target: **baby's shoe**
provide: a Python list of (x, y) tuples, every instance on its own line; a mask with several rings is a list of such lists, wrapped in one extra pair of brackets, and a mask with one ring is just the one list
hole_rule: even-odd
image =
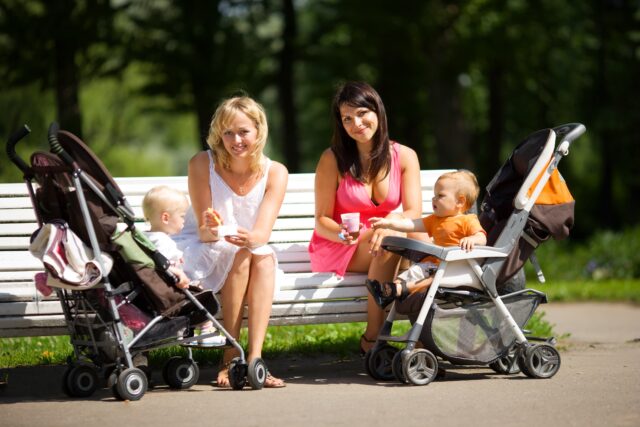
[(216, 328), (211, 327), (206, 329), (201, 329), (199, 336), (214, 334), (210, 336), (198, 339), (198, 345), (206, 347), (217, 347), (226, 345), (226, 337), (218, 332)]

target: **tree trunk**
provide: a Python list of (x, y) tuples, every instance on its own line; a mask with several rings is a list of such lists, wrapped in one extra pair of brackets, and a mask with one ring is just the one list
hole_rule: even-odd
[[(55, 28), (53, 33), (55, 64), (55, 86), (57, 115), (61, 129), (68, 130), (82, 139), (82, 120), (79, 102), (79, 91), (78, 68), (76, 61), (77, 45), (74, 38), (73, 30), (73, 23), (69, 21), (70, 12), (74, 7), (73, 2), (66, 1), (61, 5), (57, 3), (55, 5), (47, 3), (50, 8), (48, 12), (59, 20), (59, 25)], [(62, 9), (65, 13), (59, 13)]]
[(283, 140), (283, 150), (287, 166), (290, 172), (294, 173), (300, 171), (300, 148), (297, 132), (297, 123), (294, 90), (294, 74), (293, 70), (295, 57), (296, 19), (293, 0), (284, 0), (283, 9), (284, 16), (283, 47), (279, 55), (280, 65), (280, 69), (277, 77), (277, 81), (279, 96), (279, 104), (282, 118)]
[[(595, 139), (600, 141), (599, 147), (601, 163), (600, 178), (598, 192), (598, 221), (606, 227), (615, 227), (617, 222), (615, 218), (613, 206), (613, 156), (615, 140), (613, 136), (614, 133), (609, 130), (612, 124), (600, 121), (599, 128), (595, 130), (601, 134)], [(595, 101), (593, 105), (609, 105), (610, 99), (607, 87), (607, 75), (606, 62), (608, 43), (608, 37), (606, 23), (604, 17), (606, 5), (604, 0), (598, 0), (596, 6), (596, 13), (595, 20), (597, 28), (599, 42), (597, 52), (597, 57), (596, 62), (597, 66), (595, 86)], [(593, 115), (597, 115), (596, 111), (592, 111)]]
[(444, 168), (465, 168), (473, 171), (475, 166), (474, 157), (470, 148), (470, 136), (465, 124), (457, 79), (455, 72), (450, 74), (437, 72), (432, 82), (430, 93), (430, 103), (433, 116), (434, 129), (438, 158), (438, 166)]
[(505, 107), (504, 102), (503, 69), (500, 64), (492, 63), (488, 71), (489, 105), (489, 126), (486, 145), (482, 151), (482, 164), (478, 165), (479, 171), (479, 183), (488, 183), (495, 172), (499, 169), (503, 162), (501, 155), (501, 151), (504, 140), (504, 135), (505, 117), (504, 113)]
[(201, 148), (206, 151), (209, 147), (206, 141), (212, 116), (215, 110), (221, 86), (218, 82), (220, 78), (217, 74), (218, 69), (215, 63), (215, 47), (213, 37), (213, 32), (219, 26), (220, 16), (218, 8), (218, 1), (202, 0), (193, 0), (179, 3), (183, 10), (184, 26), (189, 32), (187, 38), (191, 47), (190, 82), (191, 89), (193, 97)]

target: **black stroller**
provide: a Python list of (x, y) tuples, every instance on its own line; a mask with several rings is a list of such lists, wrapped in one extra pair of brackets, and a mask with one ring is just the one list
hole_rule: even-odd
[[(566, 237), (573, 224), (574, 201), (557, 169), (560, 159), (568, 154), (570, 144), (586, 131), (582, 124), (570, 124), (550, 129), (544, 129), (530, 135), (519, 145), (488, 186), (479, 217), (481, 223), (488, 234), (487, 246), (476, 247), (471, 253), (456, 247), (442, 247), (407, 238), (389, 236), (384, 239), (381, 247), (417, 263), (429, 254), (441, 260), (428, 291), (415, 294), (393, 304), (375, 345), (365, 356), (365, 370), (375, 380), (393, 380), (416, 385), (427, 385), (442, 371), (440, 359), (454, 365), (487, 365), (498, 373), (507, 374), (521, 372), (531, 378), (550, 378), (559, 371), (561, 360), (553, 338), (526, 337), (524, 327), (539, 305), (546, 302), (546, 296), (539, 291), (524, 288), (524, 280), (514, 287), (512, 278), (521, 272), (525, 260), (531, 259), (540, 280), (545, 280), (533, 252), (540, 243), (551, 237), (558, 239)], [(398, 314), (407, 315), (412, 325), (404, 336), (391, 336), (392, 325)], [(401, 351), (387, 342), (407, 343)], [(425, 348), (416, 348), (419, 340)]]
[[(41, 254), (47, 275), (46, 286), (55, 291), (61, 303), (74, 352), (74, 358), (69, 360), (62, 382), (63, 389), (70, 397), (86, 397), (93, 394), (104, 378), (118, 400), (139, 400), (147, 390), (150, 372), (145, 355), (150, 350), (178, 344), (186, 346), (188, 357), (172, 357), (163, 368), (163, 379), (173, 389), (188, 389), (198, 381), (199, 369), (192, 357), (191, 347), (199, 346), (192, 333), (195, 325), (210, 320), (226, 338), (226, 345), (237, 349), (241, 356), (232, 361), (228, 372), (233, 389), (242, 389), (247, 382), (254, 389), (261, 389), (267, 376), (266, 364), (259, 358), (247, 365), (243, 349), (215, 318), (219, 305), (213, 293), (193, 286), (183, 291), (174, 286), (176, 278), (169, 270), (169, 263), (135, 226), (135, 216), (121, 190), (100, 161), (82, 141), (72, 134), (62, 130), (54, 122), (49, 129), (50, 152), (32, 153), (29, 166), (16, 154), (15, 145), (31, 131), (25, 126), (10, 137), (6, 146), (9, 159), (22, 171), (40, 228), (32, 236), (32, 251)], [(68, 266), (80, 264), (80, 275)], [(212, 336), (208, 334), (197, 337), (201, 339)]]

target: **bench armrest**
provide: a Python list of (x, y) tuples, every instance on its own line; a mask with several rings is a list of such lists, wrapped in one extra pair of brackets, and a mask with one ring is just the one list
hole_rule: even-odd
[(509, 254), (500, 248), (496, 248), (488, 246), (476, 246), (473, 251), (467, 252), (457, 247), (444, 247), (405, 237), (392, 236), (388, 236), (383, 239), (381, 247), (384, 249), (397, 254), (414, 262), (418, 262), (424, 258), (430, 255), (442, 260), (449, 261), (477, 258), (488, 258), (505, 257)]

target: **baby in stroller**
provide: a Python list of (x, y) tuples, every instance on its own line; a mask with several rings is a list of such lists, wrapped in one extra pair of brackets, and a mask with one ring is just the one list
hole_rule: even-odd
[[(538, 245), (550, 237), (557, 239), (565, 238), (573, 224), (574, 201), (557, 169), (559, 161), (568, 154), (570, 144), (586, 131), (583, 125), (575, 123), (535, 132), (518, 145), (508, 160), (489, 183), (481, 208), (479, 220), (487, 234), (487, 246), (477, 244), (447, 247), (397, 236), (383, 238), (382, 247), (417, 264), (429, 255), (440, 261), (424, 292), (403, 292), (402, 285), (390, 286), (390, 295), (408, 294), (403, 300), (395, 299), (374, 346), (365, 356), (365, 371), (376, 380), (396, 380), (423, 386), (434, 380), (442, 370), (442, 361), (455, 365), (487, 365), (498, 373), (507, 374), (521, 372), (532, 378), (552, 378), (560, 369), (560, 355), (554, 346), (555, 339), (526, 336), (524, 328), (540, 303), (546, 303), (546, 296), (541, 292), (531, 289), (511, 289), (506, 285), (519, 271)], [(392, 336), (392, 325), (398, 314), (408, 316), (412, 327), (402, 336)], [(403, 350), (388, 342), (407, 343)], [(374, 291), (384, 292), (386, 286), (379, 285)]]
[[(145, 234), (154, 245), (158, 251), (170, 261), (169, 271), (176, 275), (179, 280), (176, 286), (186, 290), (191, 282), (181, 267), (184, 263), (183, 254), (178, 248), (176, 243), (170, 236), (180, 233), (184, 226), (185, 216), (189, 206), (189, 201), (184, 193), (176, 189), (166, 186), (156, 186), (147, 192), (142, 202), (142, 208), (145, 219), (151, 227)], [(197, 342), (201, 346), (222, 346), (226, 344), (226, 338), (218, 332), (211, 321), (209, 320), (197, 326), (199, 330), (199, 338)]]
[[(413, 220), (406, 218), (400, 219), (396, 218), (390, 219), (374, 217), (369, 220), (373, 228), (386, 228), (404, 232), (427, 232), (435, 244), (442, 246), (458, 246), (467, 252), (471, 250), (477, 245), (485, 245), (487, 241), (486, 234), (475, 214), (464, 214), (474, 205), (479, 193), (479, 187), (475, 175), (466, 169), (442, 174), (435, 183), (432, 204), (434, 213), (424, 218)], [(432, 256), (428, 256), (399, 275), (395, 281), (381, 284), (377, 281), (367, 279), (366, 284), (375, 301), (383, 309), (395, 299), (403, 300), (410, 294), (426, 290), (433, 281), (433, 275), (437, 269), (440, 260)]]

